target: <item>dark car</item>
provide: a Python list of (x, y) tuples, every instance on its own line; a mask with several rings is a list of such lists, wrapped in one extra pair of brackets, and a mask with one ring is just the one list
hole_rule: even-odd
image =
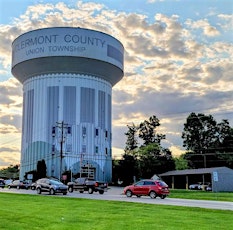
[(57, 180), (48, 178), (42, 178), (38, 180), (37, 179), (36, 185), (36, 189), (38, 194), (41, 194), (43, 192), (49, 192), (50, 195), (53, 195), (57, 193), (63, 193), (61, 194), (66, 195), (68, 190), (68, 186), (67, 186), (61, 182)]
[(30, 183), (29, 183), (25, 181), (16, 180), (12, 182), (13, 183), (8, 184), (8, 188), (11, 189), (11, 188), (24, 189), (29, 189), (30, 187)]
[(35, 190), (36, 189), (37, 181), (35, 182), (33, 182), (30, 187), (31, 187), (32, 190)]
[(4, 188), (5, 187), (5, 183), (4, 179), (0, 179), (0, 188)]
[(162, 199), (169, 195), (170, 192), (167, 184), (163, 181), (159, 180), (145, 179), (146, 180), (142, 180), (132, 185), (128, 186), (124, 188), (124, 193), (127, 197), (131, 197), (132, 195), (136, 195), (137, 197), (144, 196), (150, 196), (151, 198), (155, 198), (158, 196)]
[(68, 189), (69, 192), (78, 191), (81, 193), (85, 192), (83, 191), (88, 191), (89, 194), (91, 194), (94, 192), (99, 192), (99, 194), (104, 194), (104, 192), (108, 190), (108, 183), (103, 181), (98, 181), (91, 179), (86, 178), (84, 177), (80, 177), (82, 178), (78, 178), (73, 182), (69, 182), (67, 183)]

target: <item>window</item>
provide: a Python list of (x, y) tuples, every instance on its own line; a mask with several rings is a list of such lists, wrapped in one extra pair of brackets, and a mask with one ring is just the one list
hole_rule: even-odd
[(82, 127), (82, 135), (85, 136), (86, 136), (86, 127)]
[(141, 186), (144, 185), (144, 181), (138, 181), (140, 182), (136, 183), (137, 186)]
[(98, 153), (98, 146), (95, 146), (95, 153)]
[(68, 127), (67, 129), (67, 133), (70, 134), (71, 134), (71, 127)]
[(73, 151), (72, 150), (72, 145), (71, 144), (67, 144), (67, 146), (65, 147), (67, 147), (66, 151), (69, 152)]
[(56, 132), (56, 129), (54, 125), (52, 128), (52, 136), (55, 136)]
[(99, 132), (97, 131), (99, 131), (97, 127), (95, 130), (95, 135), (98, 136), (99, 134)]
[(105, 134), (106, 139), (108, 136), (108, 131), (106, 129)]
[(86, 153), (86, 145), (82, 145), (82, 153)]
[(145, 185), (154, 185), (156, 184), (152, 181), (145, 181)]

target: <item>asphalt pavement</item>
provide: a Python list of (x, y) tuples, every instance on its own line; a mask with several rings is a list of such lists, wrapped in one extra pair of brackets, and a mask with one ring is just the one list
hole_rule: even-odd
[[(164, 199), (157, 198), (155, 199), (151, 199), (151, 198), (147, 196), (143, 196), (139, 198), (135, 196), (130, 197), (126, 197), (123, 193), (123, 187), (121, 187), (109, 186), (109, 187), (108, 191), (103, 194), (102, 195), (97, 192), (92, 194), (88, 194), (87, 192), (81, 193), (77, 192), (69, 193), (64, 197), (79, 198), (87, 199), (106, 200), (112, 201), (129, 202), (142, 203), (158, 205), (162, 205), (183, 206), (188, 207), (205, 208), (209, 209), (228, 210), (233, 211), (233, 202), (218, 201), (200, 200), (181, 199), (173, 198), (168, 197)], [(38, 195), (35, 190), (30, 190), (20, 189), (21, 190), (14, 189), (10, 189), (6, 188), (4, 189), (0, 189), (0, 193), (3, 192), (11, 193), (26, 194), (31, 194)], [(61, 194), (56, 194), (56, 196), (64, 196)], [(47, 196), (49, 194), (43, 193)]]

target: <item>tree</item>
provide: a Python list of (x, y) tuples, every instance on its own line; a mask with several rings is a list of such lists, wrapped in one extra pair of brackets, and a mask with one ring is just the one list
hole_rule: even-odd
[(138, 152), (139, 158), (139, 174), (140, 178), (150, 178), (155, 174), (160, 173), (161, 161), (159, 160), (160, 150), (160, 146), (156, 143), (151, 143), (145, 146), (141, 146)]
[(226, 166), (232, 168), (233, 168), (233, 130), (230, 126), (228, 121), (227, 120), (223, 120), (219, 125), (218, 123), (219, 131), (219, 143), (217, 151), (216, 150), (217, 154), (216, 154), (221, 166)]
[(19, 178), (19, 171), (20, 165), (18, 164), (16, 165), (10, 165), (9, 167), (1, 169), (0, 172), (0, 177), (6, 178), (17, 179)]
[(211, 115), (207, 116), (203, 114), (199, 114), (191, 113), (188, 117), (185, 124), (184, 125), (184, 129), (182, 133), (183, 142), (183, 146), (188, 150), (190, 150), (194, 153), (198, 154), (202, 154), (206, 153), (207, 148), (208, 149), (215, 144), (218, 138), (217, 133), (217, 122), (215, 121)]
[(37, 162), (37, 177), (40, 178), (46, 177), (46, 171), (47, 169), (46, 164), (43, 158), (42, 160)]
[(144, 122), (140, 123), (139, 128), (138, 126), (139, 134), (139, 139), (140, 137), (143, 141), (144, 142), (143, 145), (145, 145), (145, 146), (151, 143), (156, 143), (160, 144), (162, 142), (160, 141), (166, 138), (166, 136), (165, 135), (159, 134), (156, 133), (156, 129), (159, 125), (160, 127), (159, 119), (154, 115), (150, 117), (149, 120), (145, 120)]
[[(144, 120), (144, 122), (141, 122), (139, 126), (135, 126), (134, 124), (130, 126), (128, 124), (128, 130), (125, 134), (127, 138), (126, 142), (125, 153), (122, 160), (119, 163), (119, 167), (121, 167), (122, 177), (121, 177), (124, 181), (130, 181), (133, 177), (146, 178), (151, 178), (155, 174), (163, 173), (168, 170), (175, 170), (175, 164), (170, 151), (168, 149), (162, 148), (161, 143), (162, 140), (165, 139), (165, 135), (156, 133), (156, 129), (160, 124), (159, 119), (154, 115), (147, 120)], [(141, 139), (140, 143), (143, 144), (139, 146), (137, 139)]]
[(134, 178), (136, 178), (138, 174), (137, 160), (135, 156), (130, 155), (126, 154), (125, 153), (120, 161), (119, 159), (119, 166), (118, 164), (119, 169), (118, 172), (119, 178), (117, 178), (124, 182), (122, 183), (125, 185), (132, 184), (130, 183), (134, 182)]
[(232, 167), (233, 163), (232, 157), (233, 147), (233, 133), (228, 121), (223, 119), (219, 124), (214, 120), (213, 116), (209, 115), (191, 113), (188, 117), (184, 125), (184, 129), (182, 133), (183, 142), (183, 146), (188, 150), (184, 157), (188, 162), (189, 167), (193, 168), (210, 167), (228, 166)]
[(139, 163), (140, 177), (143, 178), (150, 178), (155, 174), (159, 174), (163, 173), (167, 171), (174, 170), (175, 168), (175, 164), (171, 153), (169, 149), (163, 148), (157, 143), (151, 143), (146, 146), (142, 146), (139, 151)]
[(138, 129), (134, 124), (134, 123), (130, 126), (131, 125), (127, 125), (128, 129), (128, 130), (125, 134), (127, 138), (126, 143), (125, 149), (125, 153), (129, 154), (133, 154), (134, 150), (137, 149), (138, 145), (137, 138), (136, 139), (136, 134)]
[(117, 183), (117, 182), (120, 178), (121, 173), (120, 172), (119, 161), (121, 160), (117, 159), (113, 159), (112, 162), (112, 181), (113, 183)]
[(177, 170), (181, 170), (188, 169), (188, 161), (184, 158), (184, 154), (183, 154), (178, 157), (176, 157), (174, 158), (175, 162), (175, 169)]

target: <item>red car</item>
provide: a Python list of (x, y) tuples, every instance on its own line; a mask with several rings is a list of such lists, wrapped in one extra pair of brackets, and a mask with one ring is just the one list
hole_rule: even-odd
[(144, 196), (150, 196), (151, 198), (155, 198), (158, 196), (162, 199), (163, 199), (170, 194), (168, 186), (165, 182), (160, 180), (144, 179), (132, 185), (128, 186), (124, 188), (124, 193), (127, 197), (131, 197), (132, 195), (136, 195), (137, 197)]

